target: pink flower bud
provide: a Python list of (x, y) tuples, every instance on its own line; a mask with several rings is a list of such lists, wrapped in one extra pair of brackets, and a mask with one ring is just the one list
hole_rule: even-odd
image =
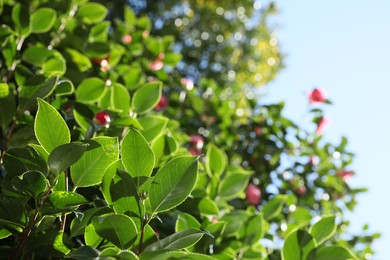
[(93, 120), (95, 124), (108, 128), (111, 121), (111, 119), (108, 113), (106, 112), (100, 112), (96, 114)]
[(317, 124), (316, 134), (318, 135), (322, 135), (324, 128), (329, 125), (330, 121), (328, 118), (324, 117), (322, 117)]
[(308, 96), (309, 100), (309, 103), (323, 103), (326, 99), (326, 93), (323, 89), (319, 88), (315, 88), (310, 92)]
[(301, 196), (305, 195), (307, 190), (306, 187), (302, 185), (303, 186), (298, 186), (296, 189), (296, 193)]
[(156, 105), (155, 109), (156, 111), (160, 111), (164, 109), (168, 106), (169, 103), (167, 97), (163, 96), (162, 96), (158, 104)]
[(246, 199), (249, 204), (256, 206), (258, 205), (261, 199), (261, 192), (259, 188), (255, 185), (251, 183), (252, 184), (249, 184), (246, 190)]
[(192, 90), (194, 87), (194, 82), (190, 79), (186, 78), (182, 78), (181, 80), (181, 84), (188, 90)]
[(191, 147), (190, 146), (189, 151), (191, 154), (191, 155), (196, 156), (203, 154), (201, 153), (203, 152), (195, 147)]
[(199, 150), (203, 148), (204, 142), (204, 138), (202, 136), (198, 135), (191, 135), (190, 137), (190, 141), (193, 145), (195, 148)]
[(164, 65), (164, 63), (159, 59), (157, 59), (150, 64), (150, 69), (154, 71), (157, 71), (162, 69)]
[(132, 39), (131, 35), (127, 34), (122, 37), (122, 41), (126, 44), (130, 44), (132, 40)]
[(337, 174), (340, 177), (345, 181), (347, 181), (351, 179), (353, 177), (354, 173), (355, 172), (351, 171), (341, 170), (342, 171), (338, 171)]

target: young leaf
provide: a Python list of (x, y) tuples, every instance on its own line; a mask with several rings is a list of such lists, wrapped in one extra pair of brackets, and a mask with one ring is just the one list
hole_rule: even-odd
[(171, 235), (154, 243), (150, 245), (144, 249), (144, 252), (156, 251), (166, 249), (183, 249), (191, 246), (195, 244), (202, 238), (205, 233), (205, 232), (195, 228), (190, 228), (178, 232)]
[(198, 168), (198, 158), (194, 157), (178, 157), (165, 164), (156, 174), (149, 188), (149, 197), (151, 208), (153, 212), (161, 212), (172, 208), (183, 202), (189, 195), (195, 185)]
[(225, 169), (227, 164), (227, 160), (226, 155), (223, 151), (212, 144), (211, 143), (208, 147), (206, 155), (207, 159), (207, 163), (206, 166), (208, 171), (212, 176), (216, 176), (218, 177), (223, 173)]
[(91, 24), (101, 22), (106, 16), (107, 12), (107, 8), (100, 4), (96, 3), (88, 3), (82, 6), (81, 6), (76, 15), (79, 17), (83, 18), (84, 20), (87, 24)]
[(44, 33), (50, 30), (53, 25), (54, 25), (56, 18), (56, 13), (54, 9), (44, 7), (39, 9), (32, 14), (31, 19), (30, 26), (32, 34), (33, 33)]
[(92, 222), (94, 229), (98, 235), (114, 244), (116, 246), (122, 249), (126, 249), (130, 247), (134, 242), (137, 236), (138, 231), (134, 222), (130, 217), (120, 214), (115, 215), (103, 216), (95, 217)]
[(136, 130), (131, 127), (123, 139), (121, 148), (122, 156), (122, 161), (125, 168), (128, 173), (135, 179), (137, 188), (141, 186), (141, 178), (148, 178), (151, 174), (155, 164), (155, 157), (153, 152), (146, 139)]
[(35, 119), (34, 128), (36, 137), (38, 141), (45, 149), (49, 153), (53, 151), (56, 147), (70, 142), (70, 133), (68, 128), (64, 120), (57, 110), (49, 104), (43, 100), (38, 98), (38, 111)]
[(111, 101), (110, 99), (111, 107), (116, 110), (120, 111), (122, 116), (127, 116), (129, 115), (130, 103), (130, 96), (128, 90), (122, 85), (118, 83), (114, 83), (111, 87)]
[(103, 176), (105, 171), (108, 166), (119, 158), (118, 143), (117, 138), (111, 137), (102, 137), (104, 136), (94, 138), (93, 141), (99, 143), (100, 147), (92, 150), (86, 151), (80, 159), (76, 163), (71, 166), (71, 176), (75, 187), (85, 187), (95, 185), (101, 183)]
[(336, 227), (335, 216), (326, 216), (328, 217), (324, 217), (312, 226), (309, 232), (313, 237), (316, 241), (318, 246), (324, 242), (332, 236), (336, 230)]
[(142, 86), (138, 89), (136, 91), (134, 94), (132, 101), (132, 108), (134, 112), (140, 114), (145, 113), (153, 109), (158, 103), (161, 97), (162, 86), (162, 82), (152, 82), (146, 84)]
[[(286, 239), (282, 251), (282, 260), (288, 260), (307, 259), (307, 257), (311, 251), (316, 245), (315, 241), (310, 234), (303, 230), (297, 230), (289, 235)], [(333, 258), (328, 258), (331, 259)]]
[(269, 220), (275, 217), (276, 216), (278, 216), (282, 209), (284, 204), (287, 199), (287, 196), (283, 195), (277, 195), (269, 201), (267, 203), (264, 207), (262, 211), (263, 211), (264, 217), (267, 220)]
[(55, 208), (66, 208), (80, 205), (88, 202), (83, 196), (77, 193), (72, 192), (60, 191), (54, 191), (56, 192), (52, 192), (49, 196), (49, 200)]

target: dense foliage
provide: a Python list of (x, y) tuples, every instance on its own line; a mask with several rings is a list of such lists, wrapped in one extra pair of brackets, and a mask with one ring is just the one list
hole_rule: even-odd
[[(373, 253), (369, 245), (376, 236), (364, 232), (355, 237), (348, 232), (348, 221), (342, 214), (354, 208), (357, 195), (365, 190), (349, 187), (347, 180), (354, 174), (350, 168), (354, 156), (348, 151), (345, 137), (336, 145), (325, 142), (322, 135), (325, 118), (321, 108), (329, 102), (322, 90), (316, 89), (310, 94), (311, 112), (316, 129), (309, 132), (282, 116), (283, 104), (261, 105), (253, 88), (272, 79), (280, 67), (281, 56), (275, 39), (267, 23), (268, 16), (275, 12), (273, 4), (252, 9), (253, 1), (245, 1), (244, 11), (234, 4), (219, 4), (215, 1), (186, 1), (184, 7), (161, 0), (158, 7), (139, 8), (138, 13), (145, 9), (151, 17), (135, 14), (125, 1), (32, 1), (0, 0), (1, 46), (0, 77), (1, 177), (0, 210), (0, 257), (12, 259), (72, 258), (77, 259), (239, 259), (344, 259), (368, 258)], [(173, 26), (165, 26), (163, 2), (169, 10), (180, 10), (169, 19), (180, 20)], [(249, 17), (258, 18), (253, 26), (248, 28), (242, 15), (246, 12)], [(219, 24), (204, 37), (208, 24)], [(159, 20), (161, 27), (152, 30)], [(181, 26), (184, 20), (190, 26)], [(233, 15), (224, 15), (227, 10)]]

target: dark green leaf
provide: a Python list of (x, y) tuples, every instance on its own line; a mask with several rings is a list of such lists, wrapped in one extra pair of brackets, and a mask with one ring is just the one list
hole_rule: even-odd
[(16, 4), (15, 4), (12, 10), (12, 20), (19, 35), (24, 36), (24, 37), (29, 35), (30, 33), (30, 19), (29, 12), (27, 6), (19, 3), (18, 3)]
[(67, 255), (67, 257), (69, 257), (73, 259), (80, 260), (94, 259), (98, 257), (99, 255), (99, 251), (96, 249), (92, 247), (88, 246), (83, 246), (81, 247), (76, 249)]
[(22, 110), (34, 108), (37, 106), (37, 98), (45, 98), (49, 96), (53, 91), (56, 85), (57, 81), (57, 77), (52, 77), (48, 79), (41, 75), (36, 75), (26, 81), (25, 85), (21, 88), (19, 96), (19, 108)]
[(48, 186), (48, 182), (44, 175), (41, 172), (37, 171), (28, 171), (23, 174), (19, 176), (14, 177), (12, 180), (12, 185), (15, 189), (16, 190), (27, 194), (32, 196), (36, 198), (41, 194), (46, 191), (46, 190)]
[(39, 171), (43, 173), (47, 173), (47, 167), (45, 162), (33, 149), (25, 148), (14, 148), (9, 150), (4, 154), (3, 159), (3, 163), (8, 175), (12, 177), (18, 176), (28, 171)]

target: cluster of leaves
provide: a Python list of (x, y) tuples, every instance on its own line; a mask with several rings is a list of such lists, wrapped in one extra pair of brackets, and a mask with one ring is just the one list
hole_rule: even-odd
[[(1, 177), (0, 210), (0, 255), (12, 258), (47, 258), (64, 257), (76, 259), (107, 258), (114, 259), (307, 259), (356, 258), (355, 254), (373, 253), (369, 247), (358, 253), (355, 244), (369, 244), (372, 236), (359, 236), (349, 240), (340, 237), (347, 224), (341, 214), (346, 206), (353, 210), (355, 196), (362, 190), (352, 189), (335, 173), (351, 163), (352, 156), (345, 150), (346, 140), (338, 147), (321, 143), (321, 138), (302, 130), (281, 115), (282, 105), (258, 106), (253, 93), (244, 93), (241, 88), (220, 87), (214, 80), (201, 79), (195, 88), (186, 85), (175, 69), (181, 59), (181, 54), (174, 52), (175, 37), (169, 36), (154, 36), (150, 34), (152, 23), (146, 16), (137, 17), (130, 8), (109, 8), (99, 3), (86, 0), (60, 1), (30, 1), (0, 0), (1, 46), (0, 77)], [(250, 183), (261, 189), (262, 200), (250, 201), (247, 187)], [(307, 163), (316, 156), (320, 157), (320, 163)], [(112, 14), (121, 9), (117, 20)], [(203, 151), (205, 156), (190, 155)], [(324, 194), (331, 196), (334, 200), (324, 199)], [(334, 152), (340, 153), (339, 160), (335, 159)], [(320, 217), (320, 221), (313, 221), (313, 217)]]

